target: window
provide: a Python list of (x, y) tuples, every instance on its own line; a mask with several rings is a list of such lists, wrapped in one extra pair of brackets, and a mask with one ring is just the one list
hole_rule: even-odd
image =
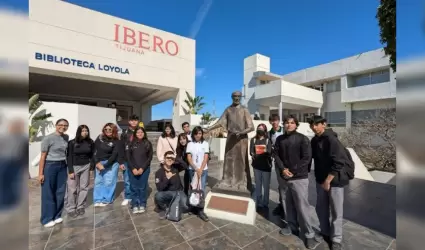
[(341, 80), (339, 79), (337, 79), (326, 83), (326, 93), (339, 92), (341, 91)]
[(351, 87), (357, 87), (369, 85), (382, 83), (391, 81), (390, 80), (390, 73), (389, 69), (385, 70), (382, 70), (364, 74), (358, 75), (353, 77), (353, 83)]
[(308, 87), (316, 90), (323, 91), (323, 84), (318, 84), (320, 85), (308, 86)]
[(346, 125), (346, 112), (344, 111), (337, 111), (335, 112), (325, 112), (325, 117), (329, 126), (332, 127), (345, 127)]
[(377, 109), (373, 109), (371, 110), (353, 110), (352, 113), (352, 123), (355, 123), (360, 121), (365, 120), (371, 119), (375, 117)]
[(269, 81), (263, 80), (261, 80), (260, 83), (261, 85), (269, 83)]

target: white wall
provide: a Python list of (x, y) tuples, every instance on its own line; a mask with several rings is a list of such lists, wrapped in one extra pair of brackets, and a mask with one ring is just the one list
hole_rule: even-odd
[[(108, 15), (59, 0), (29, 0), (29, 60), (30, 72), (82, 79), (115, 84), (156, 89), (162, 90), (156, 95), (173, 94), (175, 103), (173, 111), (173, 119), (177, 119), (183, 112), (181, 106), (185, 97), (186, 91), (194, 97), (195, 91), (195, 53), (196, 49), (195, 40)], [(75, 59), (75, 65), (41, 60), (38, 53), (45, 55), (56, 56), (59, 61), (63, 58)], [(123, 73), (128, 69), (129, 74), (102, 70), (105, 66), (118, 67)], [(93, 62), (94, 68), (85, 67)], [(132, 44), (133, 40), (136, 44)]]
[(92, 139), (95, 139), (102, 131), (104, 125), (109, 122), (116, 123), (116, 112), (114, 109), (74, 104), (50, 102), (43, 102), (43, 105), (37, 110), (36, 114), (40, 111), (45, 111), (47, 113), (51, 113), (52, 117), (47, 120), (46, 126), (41, 129), (38, 134), (39, 140), (29, 145), (29, 164), (31, 178), (38, 176), (38, 164), (40, 152), (41, 140), (44, 136), (53, 133), (55, 129), (54, 123), (61, 118), (67, 119), (69, 123), (69, 127), (67, 133), (72, 140), (75, 137), (76, 131), (79, 125), (86, 124), (89, 128)]
[[(110, 78), (122, 81), (133, 82), (135, 86), (142, 84), (184, 88), (190, 90), (194, 90), (195, 72), (195, 40), (184, 37), (88, 9), (64, 1), (52, 0), (30, 0), (29, 11), (30, 26), (29, 61), (30, 67), (40, 68), (85, 75)], [(34, 54), (37, 52), (94, 62), (97, 69), (97, 64), (118, 66), (124, 69), (129, 69), (130, 74), (124, 74), (90, 69), (88, 68), (36, 60)], [(140, 48), (139, 37), (136, 37), (136, 45), (124, 45), (124, 33), (123, 26), (128, 28), (127, 34), (134, 32), (138, 35), (140, 31), (144, 34), (142, 46), (149, 49)], [(173, 53), (175, 49), (170, 47), (177, 45), (179, 52), (175, 55), (168, 54), (165, 48), (167, 42)], [(163, 53), (159, 47), (153, 44), (162, 40)], [(116, 32), (116, 25), (119, 25), (120, 29)], [(133, 42), (130, 37), (127, 42)], [(157, 52), (153, 51), (155, 46)]]
[(244, 59), (244, 65), (243, 90), (242, 92), (244, 96), (243, 101), (242, 100), (243, 105), (247, 107), (251, 114), (254, 114), (257, 110), (257, 104), (255, 100), (255, 87), (257, 84), (257, 80), (253, 76), (255, 72), (259, 71), (270, 72), (270, 58), (259, 54), (255, 54)]
[(291, 73), (282, 76), (284, 80), (300, 84), (306, 84), (323, 80), (333, 78), (337, 78), (349, 74), (359, 73), (379, 68), (389, 68), (389, 59), (384, 53), (383, 49), (378, 49), (376, 50), (370, 51), (349, 57), (339, 60), (316, 66)]

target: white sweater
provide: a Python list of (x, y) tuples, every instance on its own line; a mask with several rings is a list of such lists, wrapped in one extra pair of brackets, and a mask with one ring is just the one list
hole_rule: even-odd
[(156, 153), (159, 161), (162, 162), (164, 161), (164, 154), (168, 151), (172, 151), (175, 153), (176, 153), (178, 138), (177, 136), (173, 138), (167, 137), (163, 138), (161, 135), (158, 140)]

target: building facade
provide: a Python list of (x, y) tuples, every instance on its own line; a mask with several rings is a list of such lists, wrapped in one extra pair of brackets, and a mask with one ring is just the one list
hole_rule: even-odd
[(152, 106), (170, 99), (174, 99), (173, 114), (173, 122), (175, 126), (179, 126), (179, 117), (184, 115), (183, 104), (186, 96), (185, 91), (194, 96), (195, 90), (195, 40), (108, 15), (58, 0), (29, 0), (29, 15), (29, 93), (38, 93), (42, 101), (73, 103), (95, 106), (115, 108), (119, 117), (119, 124), (127, 124), (128, 117), (132, 114), (137, 114), (146, 125), (151, 121)]
[(257, 54), (244, 59), (244, 83), (243, 92), (245, 97), (244, 102), (252, 113), (258, 112), (262, 118), (266, 119), (271, 113), (279, 113), (284, 116), (291, 114), (297, 116), (300, 121), (307, 122), (308, 118), (315, 114), (320, 114), (326, 118), (331, 127), (349, 127), (357, 120), (364, 119), (373, 115), (375, 110), (382, 108), (395, 108), (396, 100), (396, 86), (395, 73), (390, 69), (389, 60), (382, 49), (378, 49), (336, 61), (287, 74), (282, 76), (270, 73), (270, 58)]

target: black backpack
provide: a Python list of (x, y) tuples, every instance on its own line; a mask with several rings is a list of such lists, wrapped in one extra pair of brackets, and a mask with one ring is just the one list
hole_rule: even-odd
[(345, 146), (344, 149), (347, 155), (347, 160), (348, 160), (345, 165), (345, 171), (347, 175), (349, 180), (350, 180), (354, 179), (355, 175), (355, 164), (351, 156), (351, 154), (347, 148)]

